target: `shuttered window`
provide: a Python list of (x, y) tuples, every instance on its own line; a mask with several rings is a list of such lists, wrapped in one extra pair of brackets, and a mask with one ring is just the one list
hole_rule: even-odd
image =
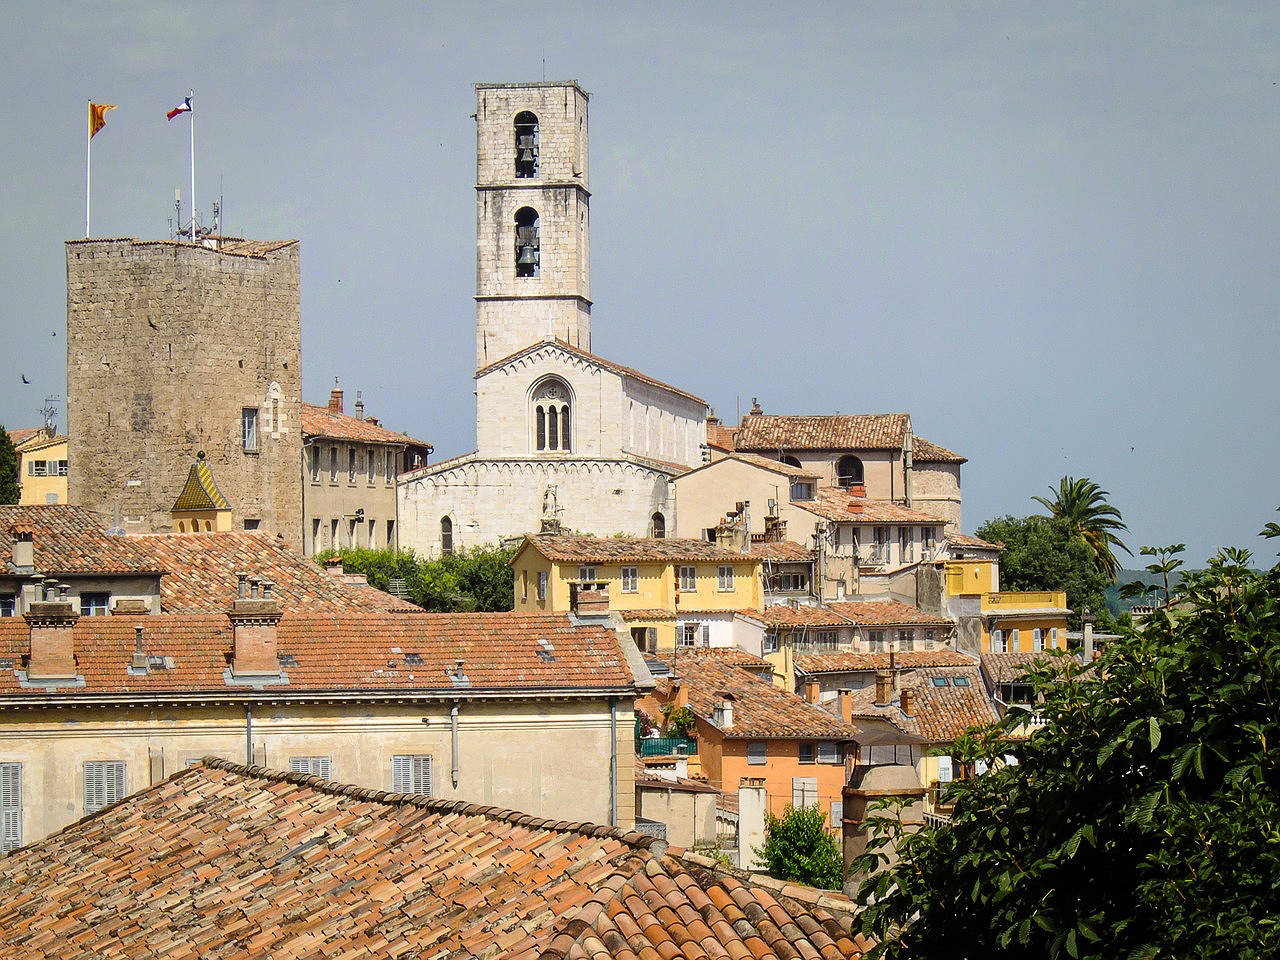
[(621, 568), (621, 588), (623, 593), (634, 593), (638, 592), (638, 567), (632, 566), (625, 566)]
[(394, 755), (392, 759), (392, 791), (399, 793), (414, 793), (432, 795), (432, 757), (428, 755)]
[(6, 853), (21, 846), (21, 764), (16, 762), (0, 763), (0, 853)]
[(831, 801), (830, 827), (841, 828), (843, 819), (843, 805), (842, 801)]
[(734, 588), (734, 567), (731, 565), (718, 565), (718, 590), (722, 592), (732, 591)]
[(752, 742), (748, 744), (747, 753), (748, 764), (754, 765), (766, 763), (767, 757), (767, 748), (765, 742)]
[(817, 796), (817, 777), (797, 777), (792, 779), (793, 789), (792, 806), (796, 809), (807, 807), (816, 806), (818, 801)]
[(84, 763), (83, 771), (84, 785), (84, 807), (86, 814), (90, 814), (122, 799), (125, 794), (125, 761), (88, 761)]
[(818, 745), (818, 761), (821, 763), (836, 764), (841, 762), (839, 744), (834, 742), (820, 742)]
[(330, 779), (331, 771), (331, 758), (327, 756), (311, 756), (307, 757), (290, 757), (290, 772), (317, 776), (326, 779)]

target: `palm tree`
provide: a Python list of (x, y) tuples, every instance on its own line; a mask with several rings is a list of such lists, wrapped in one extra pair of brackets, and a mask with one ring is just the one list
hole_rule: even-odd
[(1047, 509), (1050, 517), (1065, 520), (1072, 532), (1082, 537), (1093, 551), (1095, 568), (1113, 583), (1117, 580), (1119, 565), (1112, 550), (1113, 545), (1132, 555), (1129, 549), (1114, 532), (1128, 529), (1117, 508), (1107, 503), (1108, 492), (1087, 478), (1062, 477), (1056, 489), (1050, 485), (1053, 500), (1037, 496), (1032, 498)]

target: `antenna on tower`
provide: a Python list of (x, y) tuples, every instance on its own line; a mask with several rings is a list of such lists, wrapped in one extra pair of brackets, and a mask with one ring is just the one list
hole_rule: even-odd
[(56, 418), (58, 410), (56, 404), (62, 399), (57, 396), (44, 397), (44, 406), (39, 410), (44, 421), (45, 430), (52, 436), (56, 432)]
[(182, 230), (181, 201), (181, 193), (180, 188), (175, 188), (174, 195), (174, 199), (175, 219), (170, 219), (170, 240), (175, 239), (178, 231)]

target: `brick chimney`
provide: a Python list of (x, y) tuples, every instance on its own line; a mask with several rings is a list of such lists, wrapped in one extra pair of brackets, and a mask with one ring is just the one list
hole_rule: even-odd
[(837, 691), (837, 700), (840, 718), (846, 723), (852, 723), (852, 699), (853, 691), (848, 688), (842, 688)]
[(361, 391), (358, 390), (354, 408), (355, 417), (361, 420), (364, 420), (364, 413), (365, 409)]
[(875, 674), (875, 702), (877, 706), (887, 706), (891, 702), (893, 687), (893, 672), (886, 670), (877, 670)]
[(30, 647), (27, 674), (30, 680), (74, 679), (77, 674), (74, 652), (73, 629), (79, 618), (68, 595), (67, 584), (58, 584), (56, 595), (46, 587), (41, 593), (42, 599), (30, 603), (24, 617), (29, 627)]
[(804, 683), (804, 699), (811, 704), (817, 704), (820, 699), (820, 682), (816, 679), (807, 679)]
[(34, 569), (34, 561), (33, 528), (27, 524), (17, 524), (12, 529), (12, 562), (15, 567), (21, 569)]
[(338, 385), (337, 379), (335, 377), (335, 384), (331, 391), (328, 406), (328, 410), (333, 413), (343, 414), (343, 391)]
[(900, 707), (903, 713), (907, 716), (912, 716), (915, 696), (915, 689), (905, 687), (900, 690)]
[(325, 572), (329, 575), (338, 578), (345, 578), (345, 573), (344, 562), (341, 556), (339, 555), (324, 560), (323, 565)]
[(277, 653), (277, 630), (282, 611), (273, 593), (274, 583), (238, 574), (238, 594), (228, 614), (232, 627), (234, 639), (232, 673), (234, 677), (279, 676), (280, 668)]

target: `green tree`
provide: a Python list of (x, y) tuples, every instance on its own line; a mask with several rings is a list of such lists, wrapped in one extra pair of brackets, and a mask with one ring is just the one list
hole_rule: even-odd
[(1098, 629), (1106, 631), (1113, 626), (1106, 604), (1106, 579), (1094, 565), (1092, 551), (1081, 537), (1073, 535), (1066, 521), (1038, 516), (1019, 518), (1007, 516), (993, 519), (977, 529), (977, 536), (1005, 545), (1000, 560), (1000, 585), (1003, 590), (1047, 591), (1065, 590), (1071, 614), (1068, 625), (1079, 630), (1083, 613), (1086, 608), (1096, 616)]
[[(954, 786), (954, 815), (947, 825), (908, 835), (892, 817), (875, 817), (869, 854), (857, 861), (865, 931), (882, 941), (875, 955), (926, 960), (937, 958), (1169, 958), (1190, 956), (1236, 960), (1280, 956), (1280, 727), (1280, 564), (1264, 574), (1249, 569), (1247, 551), (1223, 551), (1204, 571), (1184, 576), (1181, 594), (1189, 609), (1176, 619), (1159, 610), (1142, 630), (1108, 646), (1098, 668), (1085, 674), (1070, 658), (1030, 674), (1043, 701), (1044, 726), (1026, 740), (1009, 738), (1026, 713), (1014, 708), (1001, 724), (963, 738), (952, 749), (964, 761), (993, 763), (992, 772)], [(880, 855), (893, 842), (901, 861), (888, 868)], [(993, 766), (1010, 754), (1017, 765)]]
[[(513, 550), (496, 548), (467, 550), (430, 560), (419, 559), (411, 551), (377, 550), (349, 548), (340, 551), (346, 570), (365, 575), (373, 587), (388, 591), (392, 579), (402, 579), (413, 602), (429, 612), (483, 611), (488, 612), (511, 611), (514, 607), (514, 575), (511, 565)], [(327, 549), (314, 557), (319, 563), (340, 553)]]
[(814, 887), (837, 890), (842, 888), (844, 877), (843, 859), (835, 839), (825, 828), (825, 815), (816, 805), (796, 808), (788, 804), (781, 819), (765, 811), (765, 845), (754, 852), (764, 863), (769, 874), (777, 879), (792, 881)]
[(1056, 490), (1051, 486), (1052, 499), (1037, 496), (1032, 498), (1047, 509), (1050, 517), (1065, 521), (1073, 534), (1081, 536), (1090, 547), (1096, 569), (1107, 578), (1108, 583), (1116, 583), (1119, 565), (1111, 548), (1118, 547), (1128, 553), (1132, 553), (1114, 532), (1128, 529), (1121, 519), (1120, 510), (1106, 502), (1108, 492), (1087, 478), (1062, 477)]
[(17, 504), (20, 495), (18, 458), (11, 437), (6, 429), (0, 424), (0, 504)]

